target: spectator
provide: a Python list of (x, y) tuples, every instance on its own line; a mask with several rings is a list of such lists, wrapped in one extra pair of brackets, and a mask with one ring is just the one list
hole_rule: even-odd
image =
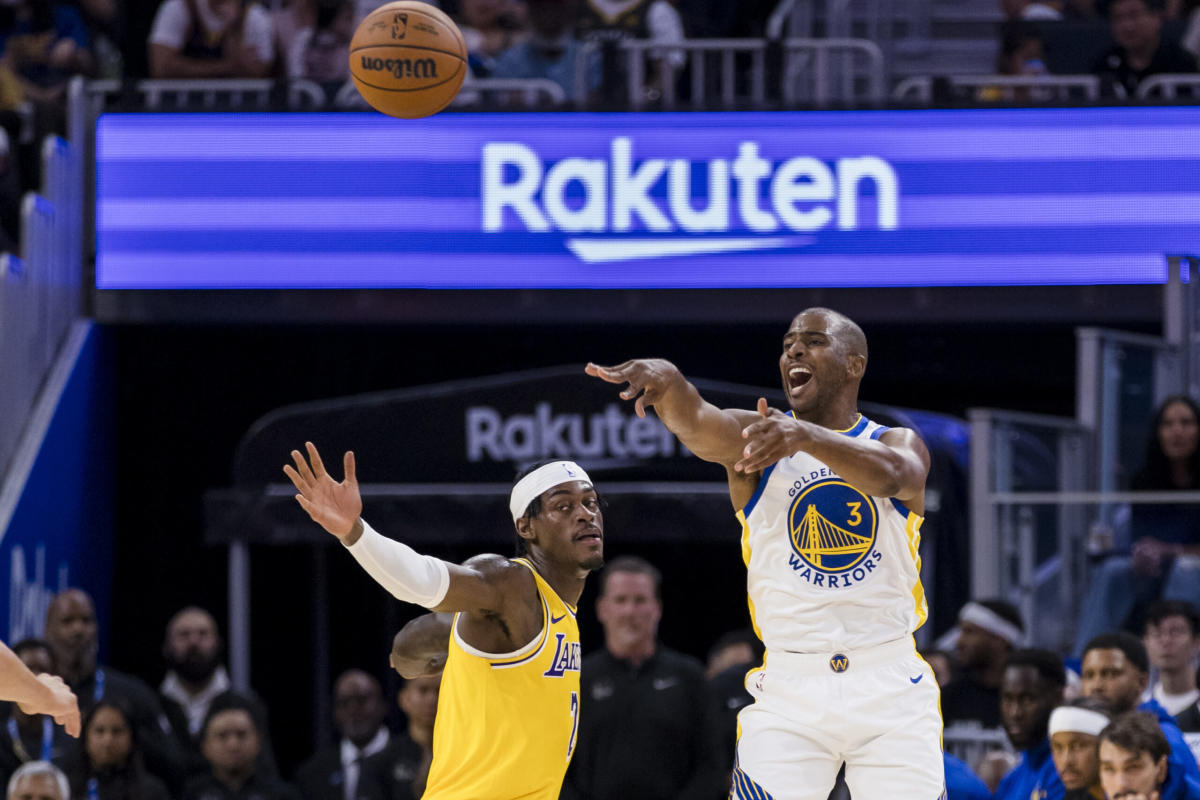
[[(1184, 600), (1200, 607), (1200, 519), (1195, 505), (1133, 505), (1130, 528), (1135, 539), (1131, 556), (1109, 556), (1093, 575), (1081, 618), (1076, 650), (1096, 635), (1124, 625), (1138, 606), (1158, 598)], [(1133, 477), (1132, 488), (1139, 491), (1200, 491), (1200, 406), (1187, 396), (1172, 396), (1161, 404), (1151, 426), (1144, 465)], [(1141, 7), (1145, 0), (1119, 0), (1114, 6), (1114, 14), (1125, 13), (1136, 5)]]
[(1004, 676), (1006, 660), (1013, 648), (1020, 645), (1024, 637), (1024, 626), (1016, 607), (997, 599), (965, 603), (959, 614), (959, 634), (954, 646), (961, 673), (943, 689), (941, 702), (944, 721), (947, 725), (964, 722), (973, 723), (985, 728), (997, 728), (1001, 726), (1000, 705), (1000, 686)]
[(987, 786), (970, 768), (965, 762), (948, 752), (943, 752), (946, 780), (946, 800), (991, 800), (992, 795)]
[(360, 782), (362, 760), (383, 750), (389, 742), (390, 733), (383, 723), (386, 711), (381, 687), (377, 679), (361, 670), (351, 669), (341, 674), (335, 682), (333, 699), (335, 724), (341, 737), (337, 744), (317, 752), (297, 771), (297, 787), (304, 800), (352, 800), (371, 796), (367, 791), (370, 787), (369, 782)]
[[(51, 762), (61, 768), (69, 762), (79, 746), (61, 727), (55, 725), (50, 716), (26, 713), (15, 703), (11, 703), (6, 724), (0, 731), (0, 777), (6, 785), (10, 777), (22, 764), (38, 760)], [(56, 674), (53, 652), (45, 641), (38, 639), (25, 639), (13, 645), (12, 650), (30, 671), (36, 674)]]
[(408, 723), (404, 732), (392, 735), (388, 745), (380, 752), (364, 760), (362, 781), (373, 781), (380, 787), (378, 794), (385, 800), (416, 800), (422, 796), (432, 758), (432, 743), (441, 679), (440, 674), (406, 679), (398, 694), (398, 701)]
[(1092, 21), (1098, 19), (1101, 15), (1101, 11), (1098, 7), (1097, 0), (1067, 0), (1063, 10), (1063, 18), (1070, 21)]
[(1138, 704), (1147, 687), (1149, 663), (1145, 648), (1141, 641), (1131, 634), (1120, 632), (1100, 635), (1087, 644), (1083, 657), (1081, 672), (1081, 689), (1084, 696), (1097, 697), (1109, 704), (1115, 717), (1134, 710), (1148, 711), (1156, 716), (1171, 748), (1169, 759), (1179, 780), (1186, 774), (1200, 781), (1200, 770), (1178, 727), (1169, 713), (1153, 699)]
[(706, 677), (711, 680), (720, 673), (731, 667), (740, 667), (745, 671), (761, 662), (764, 649), (756, 634), (748, 629), (737, 629), (721, 635), (709, 650), (706, 662)]
[[(178, 749), (186, 762), (185, 768), (188, 773), (202, 771), (207, 767), (199, 748), (198, 736), (209, 707), (216, 699), (233, 692), (227, 670), (222, 663), (224, 647), (215, 618), (206, 610), (192, 606), (180, 610), (167, 623), (162, 653), (168, 669), (159, 688), (159, 695), (175, 736)], [(252, 693), (241, 693), (254, 709), (259, 730), (264, 732), (258, 767), (270, 774), (278, 774), (268, 731), (266, 706)]]
[(1156, 679), (1151, 688), (1151, 696), (1172, 715), (1176, 716), (1200, 700), (1195, 671), (1197, 658), (1200, 654), (1200, 612), (1189, 603), (1178, 601), (1159, 601), (1147, 609), (1143, 639), (1151, 665), (1156, 673)]
[(1188, 0), (1183, 11), (1183, 17), (1186, 21), (1186, 27), (1181, 39), (1182, 46), (1195, 59), (1200, 60), (1200, 0)]
[[(1110, 24), (1115, 45), (1100, 57), (1091, 71), (1102, 79), (1102, 92), (1108, 95), (1135, 97), (1138, 85), (1147, 77), (1159, 74), (1192, 73), (1196, 71), (1196, 62), (1192, 55), (1162, 34), (1163, 20), (1163, 0), (1112, 0), (1109, 9)], [(1197, 480), (1194, 472), (1191, 479)]]
[(950, 654), (945, 651), (937, 649), (928, 649), (920, 653), (932, 670), (939, 687), (945, 688), (955, 678), (953, 660)]
[(624, 557), (615, 560), (601, 572), (597, 614), (605, 633), (605, 649), (585, 657), (582, 670), (580, 725), (577, 747), (563, 786), (562, 797), (613, 800), (640, 797), (718, 798), (728, 793), (728, 743), (720, 741), (714, 704), (704, 679), (703, 666), (696, 660), (663, 646), (656, 638), (661, 613), (660, 572), (642, 558)]
[(138, 740), (141, 744), (146, 767), (171, 787), (177, 784), (182, 773), (183, 759), (175, 743), (173, 730), (155, 693), (140, 679), (97, 663), (98, 629), (93, 602), (87, 593), (79, 589), (68, 589), (53, 597), (48, 607), (45, 628), (45, 637), (54, 654), (59, 674), (77, 695), (81, 712), (85, 714), (102, 699), (113, 696), (123, 697), (131, 706)]
[[(605, 82), (606, 99), (625, 100), (628, 96), (625, 80), (625, 57), (617, 49), (617, 43), (627, 39), (647, 39), (664, 45), (679, 44), (685, 40), (685, 33), (680, 13), (669, 0), (588, 0), (582, 10), (576, 28), (583, 40), (601, 45), (604, 58), (604, 76), (619, 79)], [(646, 82), (641, 90), (645, 99), (652, 101), (660, 98), (665, 81), (674, 80), (674, 72), (684, 65), (685, 57), (682, 51), (669, 49), (665, 58), (657, 57), (652, 59)]]
[(354, 4), (348, 0), (317, 0), (313, 25), (304, 28), (297, 32), (287, 51), (287, 73), (289, 78), (302, 78), (315, 81), (329, 88), (343, 84), (350, 78), (349, 63), (349, 46), (355, 31), (354, 18)]
[(1032, 21), (1057, 21), (1063, 19), (1063, 0), (1001, 0), (1000, 4), (1006, 20), (1013, 21), (1019, 20)]
[(474, 76), (483, 78), (491, 77), (497, 58), (503, 53), (523, 41), (526, 35), (527, 7), (519, 0), (459, 0), (459, 24), (469, 55), (468, 61)]
[(215, 700), (210, 706), (200, 732), (200, 747), (207, 764), (205, 772), (190, 779), (183, 792), (183, 800), (300, 800), (294, 788), (257, 769), (261, 738), (252, 705), (236, 695), (227, 694)]
[(1175, 717), (1177, 723), (1185, 740), (1198, 762), (1200, 762), (1200, 700), (1185, 709)]
[(144, 770), (132, 721), (133, 713), (121, 698), (105, 698), (95, 704), (85, 716), (81, 738), (81, 755), (76, 764), (69, 770), (73, 797), (91, 800), (170, 800), (170, 795), (164, 783)]
[(1100, 734), (1099, 753), (1100, 782), (1107, 797), (1111, 800), (1151, 800), (1156, 797), (1165, 800), (1200, 800), (1200, 785), (1192, 777), (1179, 775), (1175, 764), (1170, 761), (1171, 747), (1152, 714), (1144, 712), (1128, 712), (1112, 721)]
[[(508, 49), (495, 60), (491, 73), (495, 78), (533, 79), (537, 78), (551, 80), (560, 86), (569, 98), (576, 97), (576, 69), (581, 46), (574, 34), (573, 25), (576, 0), (527, 0), (531, 31), (530, 37)], [(598, 90), (603, 79), (599, 57), (588, 60), (585, 85), (589, 93)]]
[(1098, 749), (1099, 735), (1111, 718), (1107, 705), (1096, 698), (1082, 697), (1056, 708), (1051, 714), (1048, 727), (1053, 761), (1058, 775), (1065, 790), (1064, 800), (1104, 800), (1099, 780)]
[[(1040, 76), (1048, 73), (1044, 59), (1044, 37), (1036, 25), (1027, 22), (1010, 20), (1003, 25), (996, 69), (998, 75), (1013, 76)], [(991, 85), (980, 87), (978, 94), (980, 101), (988, 102), (1045, 100), (1050, 97), (1028, 88)]]
[(270, 17), (262, 7), (247, 0), (164, 0), (155, 17), (147, 44), (151, 78), (261, 78), (270, 74), (275, 60), (275, 51)]
[(75, 75), (89, 75), (94, 66), (87, 29), (78, 10), (72, 6), (52, 0), (20, 0), (16, 6), (14, 24), (7, 36), (0, 36), (0, 49), (8, 66), (17, 79), (24, 97), (34, 105), (35, 125), (39, 134), (65, 131), (65, 91), (69, 79)]
[(71, 800), (68, 781), (64, 773), (50, 762), (38, 760), (23, 764), (10, 778), (7, 785), (7, 800)]
[(1001, 713), (1005, 730), (1013, 747), (1021, 752), (1021, 760), (1014, 769), (1005, 776), (995, 794), (995, 800), (1023, 800), (1034, 797), (1056, 800), (1063, 797), (1064, 789), (1055, 769), (1048, 733), (1048, 726), (1051, 712), (1062, 703), (1065, 684), (1065, 670), (1062, 660), (1055, 654), (1044, 650), (1024, 649), (1012, 652), (1006, 662), (1000, 694)]
[[(765, 648), (755, 633), (748, 630), (735, 630), (722, 635), (710, 650), (708, 660), (709, 686), (716, 702), (718, 722), (728, 757), (727, 764), (731, 769), (737, 736), (737, 716), (741, 709), (754, 701), (745, 684), (747, 671), (763, 662)], [(725, 667), (715, 674), (711, 674), (712, 669), (721, 667), (723, 662)]]

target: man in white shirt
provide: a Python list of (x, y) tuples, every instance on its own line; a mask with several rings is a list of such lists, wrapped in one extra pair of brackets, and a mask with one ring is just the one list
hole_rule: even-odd
[(271, 18), (261, 6), (248, 0), (164, 0), (155, 17), (148, 41), (150, 72), (152, 78), (202, 79), (207, 78), (261, 78), (270, 74), (275, 58)]
[(1154, 603), (1147, 609), (1144, 626), (1144, 642), (1156, 677), (1150, 689), (1151, 696), (1172, 715), (1176, 716), (1200, 700), (1200, 693), (1196, 679), (1196, 664), (1200, 649), (1200, 613), (1192, 604), (1182, 601), (1169, 600)]
[(387, 711), (379, 681), (362, 670), (352, 669), (340, 674), (334, 685), (334, 722), (341, 736), (337, 744), (319, 751), (297, 771), (296, 784), (304, 800), (377, 800), (377, 788), (369, 782), (360, 782), (363, 760), (383, 750), (390, 742), (390, 733), (383, 723)]

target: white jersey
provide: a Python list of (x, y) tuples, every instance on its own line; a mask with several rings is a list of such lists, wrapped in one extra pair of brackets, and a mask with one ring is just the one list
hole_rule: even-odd
[[(927, 606), (920, 578), (919, 529), (924, 519), (893, 498), (869, 496), (840, 478), (831, 468), (805, 452), (786, 457), (764, 471), (754, 495), (737, 515), (742, 525), (742, 554), (747, 567), (750, 612), (756, 631), (769, 651), (779, 650), (800, 653), (833, 652), (868, 648), (911, 635), (927, 618)], [(855, 425), (841, 434), (848, 436), (877, 439), (887, 429), (861, 415)]]

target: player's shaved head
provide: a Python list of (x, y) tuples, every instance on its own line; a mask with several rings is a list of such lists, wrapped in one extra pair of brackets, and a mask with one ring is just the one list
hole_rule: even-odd
[(828, 325), (828, 332), (844, 345), (850, 353), (862, 356), (865, 360), (868, 355), (868, 349), (866, 337), (860, 326), (848, 317), (832, 309), (821, 307), (812, 307), (802, 311), (794, 318), (793, 327), (806, 315), (819, 315), (825, 317)]

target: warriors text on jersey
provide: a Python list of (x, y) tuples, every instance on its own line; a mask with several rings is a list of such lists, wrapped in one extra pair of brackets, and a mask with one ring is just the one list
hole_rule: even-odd
[(556, 800), (575, 744), (578, 727), (580, 672), (580, 643), (574, 608), (565, 603), (525, 559), (515, 559), (533, 572), (542, 605), (543, 628), (528, 646), (507, 654), (486, 654), (470, 646), (458, 635), (456, 613), (441, 687), (434, 732), (434, 753), (424, 800), (516, 800)]
[[(908, 636), (925, 622), (927, 608), (919, 573), (920, 517), (893, 498), (867, 496), (808, 453), (798, 452), (763, 471), (757, 491), (738, 516), (743, 526), (742, 549), (748, 572), (748, 590), (752, 620), (768, 651), (812, 652), (863, 649)], [(876, 439), (887, 429), (860, 415), (855, 425), (842, 433), (847, 436)]]

